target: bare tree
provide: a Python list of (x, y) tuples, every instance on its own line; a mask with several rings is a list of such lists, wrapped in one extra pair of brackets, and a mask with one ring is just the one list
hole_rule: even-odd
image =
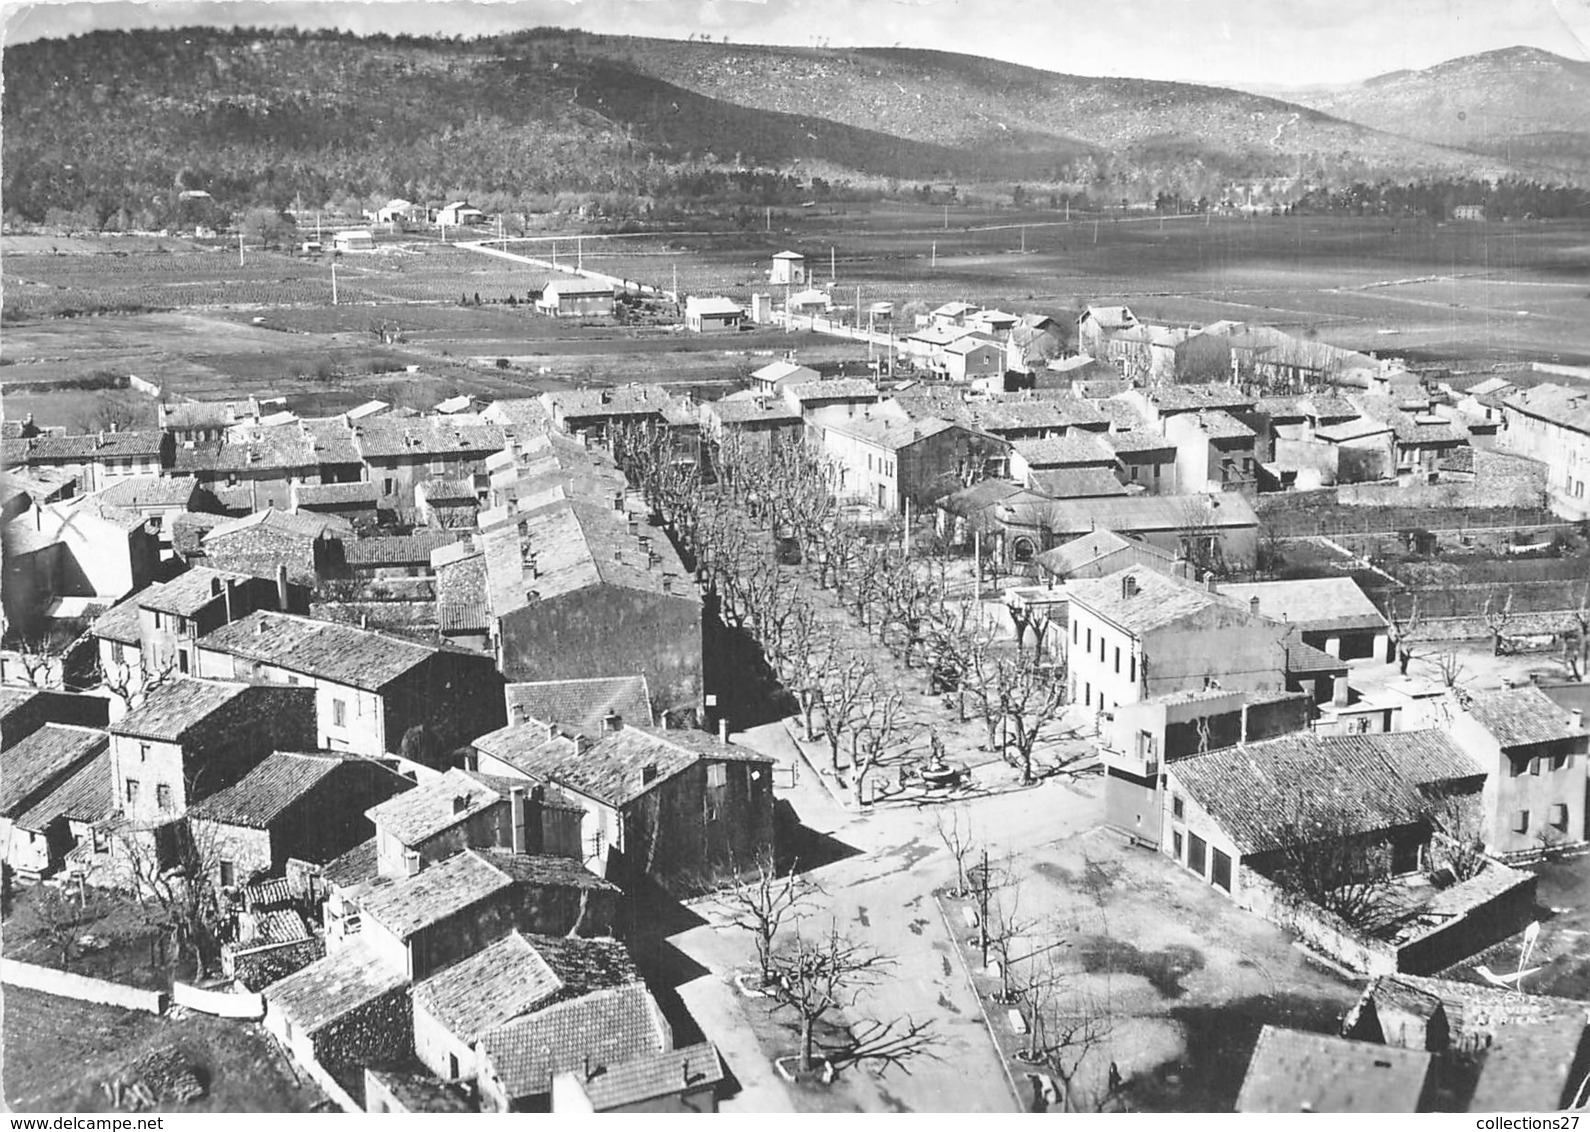
[(904, 727), (905, 699), (899, 691), (878, 688), (864, 706), (856, 728), (857, 741), (852, 771), (852, 784), (858, 806), (864, 802), (864, 779), (879, 763), (883, 757), (907, 739)]
[(829, 745), (833, 770), (840, 770), (839, 755), (841, 747), (856, 736), (866, 705), (876, 693), (876, 673), (863, 658), (852, 655), (835, 659), (822, 683), (823, 734)]
[(1214, 519), (1213, 503), (1203, 496), (1191, 495), (1184, 498), (1179, 511), (1180, 525), (1179, 532), (1186, 558), (1199, 577), (1213, 572), (1217, 577), (1225, 573), (1226, 569), (1219, 529)]
[(939, 837), (955, 863), (957, 878), (957, 889), (950, 895), (963, 897), (972, 891), (969, 881), (967, 861), (978, 851), (978, 844), (974, 838), (970, 814), (963, 805), (948, 810), (949, 818), (946, 823), (944, 809), (939, 809), (936, 818), (936, 827)]
[(1409, 664), (1413, 656), (1413, 636), (1421, 625), (1418, 594), (1415, 594), (1408, 615), (1403, 618), (1398, 618), (1395, 613), (1395, 601), (1392, 602), (1393, 624), (1395, 632), (1395, 643), (1400, 675), (1406, 676)]
[(155, 829), (127, 827), (116, 833), (116, 855), (124, 863), (127, 881), (148, 925), (162, 932), (176, 954), (188, 953), (197, 979), (205, 978), (214, 965), (227, 921), (216, 885), (219, 857), (211, 838), (194, 830), (191, 823), (184, 820), (161, 828), (172, 835), (162, 838)]
[(90, 900), (86, 886), (80, 887), (76, 898), (54, 884), (38, 884), (31, 890), (30, 907), (38, 925), (38, 931), (57, 953), (62, 970), (70, 970), (77, 948), (85, 927), (102, 918), (105, 910), (100, 899)]
[(1459, 882), (1470, 879), (1482, 872), (1489, 860), (1485, 851), (1483, 815), (1479, 795), (1438, 788), (1426, 788), (1426, 815), (1435, 832), (1429, 847), (1429, 861), (1433, 869), (1447, 868)]
[(150, 693), (173, 677), (177, 669), (176, 657), (172, 655), (159, 662), (149, 663), (148, 650), (141, 650), (138, 665), (114, 661), (108, 666), (101, 665), (98, 670), (99, 685), (118, 699), (128, 711), (141, 705)]
[(1023, 785), (1034, 782), (1033, 755), (1041, 732), (1058, 718), (1066, 702), (1066, 683), (1063, 672), (1055, 668), (1043, 666), (1035, 653), (1032, 657), (1022, 656), (1014, 661), (1001, 661), (997, 667), (998, 705), (1002, 718), (1001, 727), (1003, 742), (1002, 753), (1006, 760), (1021, 771)]
[(774, 995), (780, 1007), (793, 1011), (798, 1020), (800, 1036), (799, 1069), (810, 1073), (815, 1066), (815, 1036), (818, 1025), (854, 1004), (859, 991), (878, 982), (895, 961), (841, 936), (833, 922), (827, 934), (814, 940), (802, 935), (798, 925), (791, 944), (772, 958), (775, 974)]
[(1029, 946), (1028, 936), (1036, 924), (1022, 915), (1020, 908), (1021, 883), (1013, 868), (1007, 865), (998, 883), (989, 913), (987, 948), (999, 960), (1000, 988), (994, 1000), (1003, 1005), (1013, 1005), (1021, 1000), (1020, 987), (1014, 968), (1024, 957), (1021, 949)]
[(1286, 893), (1331, 912), (1351, 926), (1360, 929), (1373, 921), (1390, 887), (1393, 875), (1390, 846), (1383, 840), (1361, 831), (1351, 812), (1341, 803), (1324, 802), (1311, 806), (1300, 796), (1291, 810), (1273, 829), (1273, 840), (1280, 846), (1273, 879)]
[(1513, 592), (1510, 588), (1501, 602), (1496, 601), (1496, 592), (1493, 588), (1486, 596), (1482, 610), (1482, 616), (1492, 635), (1494, 655), (1501, 655), (1505, 630), (1512, 619)]
[(1449, 690), (1456, 688), (1465, 670), (1464, 666), (1455, 647), (1449, 646), (1436, 655), (1435, 662), (1441, 675), (1443, 686)]
[(794, 861), (788, 870), (780, 873), (771, 850), (758, 853), (753, 870), (733, 870), (733, 879), (717, 890), (713, 901), (731, 918), (731, 924), (753, 935), (761, 984), (765, 987), (774, 983), (775, 969), (772, 956), (776, 938), (785, 921), (799, 914), (810, 898), (822, 891), (815, 883), (797, 873)]
[(1053, 1076), (1060, 1091), (1060, 1106), (1067, 1112), (1102, 1111), (1119, 1083), (1115, 1075), (1109, 1074), (1102, 1089), (1095, 1082), (1100, 1076), (1096, 1063), (1107, 1054), (1114, 1029), (1114, 1013), (1109, 1004), (1073, 985), (1062, 969), (1052, 947), (1030, 961), (1018, 986), (1029, 1029), (1028, 1046), (1018, 1054), (1022, 1059), (1046, 1069)]

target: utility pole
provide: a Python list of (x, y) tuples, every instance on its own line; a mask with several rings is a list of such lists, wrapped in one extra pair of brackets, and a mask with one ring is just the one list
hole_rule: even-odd
[(902, 553), (904, 558), (909, 559), (911, 544), (911, 509), (910, 500), (908, 496), (904, 501), (904, 529), (902, 539)]
[(932, 245), (931, 262), (930, 267), (936, 270), (936, 241)]
[(239, 266), (242, 267), (244, 264), (244, 257), (243, 234), (240, 228), (238, 235)]
[(769, 232), (771, 231), (771, 209), (769, 205), (765, 210), (765, 230)]
[(988, 854), (985, 847), (982, 855), (983, 859), (979, 887), (979, 939), (982, 955), (982, 964), (985, 971), (988, 966), (989, 935), (987, 926), (989, 899), (989, 871)]
[(861, 288), (859, 284), (856, 288), (855, 323), (858, 331), (860, 327), (861, 307)]
[(835, 248), (831, 245), (830, 254), (830, 285), (832, 287), (836, 280), (836, 269)]
[(1098, 240), (1098, 219), (1095, 220), (1093, 235), (1093, 243), (1096, 247)]
[(981, 599), (982, 565), (981, 550), (981, 530), (974, 530), (974, 601), (980, 605)]
[(948, 227), (948, 207), (947, 203), (943, 207), (943, 229), (947, 231)]
[(334, 258), (331, 265), (332, 297), (332, 305), (338, 305), (338, 297), (336, 273), (336, 261)]
[(1021, 251), (1024, 255), (1026, 250), (1025, 239), (1025, 232), (1026, 226), (1024, 225), (1020, 228), (1021, 236)]
[(577, 237), (577, 260), (576, 271), (579, 272), (583, 270), (583, 237)]
[(551, 245), (552, 250), (551, 259), (554, 270), (557, 268), (557, 242), (555, 236), (552, 240)]

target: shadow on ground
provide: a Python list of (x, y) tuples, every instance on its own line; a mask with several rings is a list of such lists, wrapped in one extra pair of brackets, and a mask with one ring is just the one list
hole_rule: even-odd
[(1145, 1073), (1134, 1074), (1126, 1083), (1126, 1100), (1133, 1110), (1149, 1112), (1232, 1112), (1259, 1032), (1264, 1024), (1332, 1034), (1339, 1033), (1343, 1007), (1338, 1001), (1289, 995), (1248, 997), (1217, 1005), (1185, 1005), (1172, 1008), (1169, 1014), (1182, 1028), (1184, 1054), (1179, 1060), (1165, 1062)]
[(859, 855), (859, 849), (829, 834), (815, 830), (803, 824), (799, 814), (787, 799), (777, 799), (775, 803), (775, 823), (776, 837), (781, 867), (796, 865), (801, 872), (808, 872)]

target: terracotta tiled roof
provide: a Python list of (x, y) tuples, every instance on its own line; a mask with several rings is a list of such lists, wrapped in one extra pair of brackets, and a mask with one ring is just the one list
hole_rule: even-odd
[(109, 738), (103, 730), (52, 723), (46, 723), (31, 734), (0, 752), (0, 816), (14, 818), (26, 808), (39, 801), (42, 792), (60, 783), (66, 775), (108, 746)]
[(1430, 1075), (1432, 1053), (1265, 1025), (1261, 1031), (1235, 1106), (1237, 1112), (1393, 1113), (1418, 1111)]
[(1089, 433), (1075, 433), (1062, 438), (1020, 439), (1011, 442), (1011, 447), (1032, 469), (1042, 469), (1064, 467), (1109, 467), (1114, 465), (1114, 453), (1102, 443), (1102, 437)]
[(1129, 540), (1107, 529), (1102, 529), (1065, 543), (1037, 556), (1035, 561), (1046, 570), (1059, 576), (1070, 576), (1106, 557), (1125, 549), (1134, 549), (1141, 555), (1160, 561), (1168, 568), (1175, 560), (1175, 556), (1169, 552), (1140, 541)]
[(200, 641), (201, 648), (358, 688), (377, 691), (433, 658), (438, 649), (350, 625), (269, 611), (258, 611), (210, 633)]
[(365, 941), (356, 938), (312, 964), (267, 987), (263, 993), (269, 1009), (286, 1016), (301, 1033), (311, 1035), (389, 992), (396, 991), (408, 982), (402, 969), (389, 963)]
[(433, 457), (481, 457), (505, 448), (505, 439), (501, 425), (472, 415), (458, 414), (439, 417), (400, 418), (384, 416), (368, 418), (355, 426), (354, 441), (358, 450), (365, 458), (427, 460)]
[(568, 1069), (596, 1069), (667, 1049), (672, 1040), (655, 1002), (643, 986), (631, 986), (601, 991), (548, 1008), (482, 1036), (479, 1048), (511, 1099), (548, 1094), (553, 1076)]
[[(1131, 494), (1110, 469), (1101, 467), (1062, 467), (1033, 472), (1030, 477), (1032, 490), (1052, 499), (1083, 499), (1121, 497)], [(1034, 506), (1041, 519), (1042, 504)]]
[(397, 566), (430, 566), (432, 551), (459, 541), (457, 536), (451, 531), (420, 531), (409, 535), (393, 536), (377, 536), (343, 540), (344, 559), (349, 566), (372, 567)]
[(643, 674), (626, 676), (516, 683), (506, 685), (505, 694), (510, 720), (517, 720), (521, 712), (527, 718), (589, 731), (599, 731), (608, 714), (616, 713), (627, 723), (651, 726), (652, 718), (649, 691)]
[(438, 777), (429, 779), (415, 788), (368, 809), (365, 814), (384, 832), (390, 833), (406, 846), (413, 846), (499, 802), (502, 795), (495, 789), (485, 785), (461, 770), (453, 769)]
[(114, 812), (117, 804), (109, 744), (96, 755), (80, 765), (30, 808), (16, 816), (15, 823), (18, 828), (42, 832), (59, 819), (90, 823), (98, 822)]
[(146, 695), (143, 703), (109, 728), (115, 734), (166, 741), (180, 741), (186, 733), (236, 698), (251, 693), (248, 684), (183, 677), (179, 677), (158, 685)]
[(141, 641), (138, 612), (144, 591), (140, 591), (114, 605), (94, 619), (89, 630), (96, 638), (138, 646)]
[(158, 476), (138, 476), (117, 480), (98, 493), (100, 499), (109, 505), (131, 509), (143, 507), (171, 506), (184, 507), (193, 497), (197, 488), (197, 480), (191, 476), (162, 477)]
[(226, 586), (230, 583), (234, 585), (249, 580), (247, 575), (200, 566), (192, 568), (168, 582), (152, 584), (137, 596), (136, 606), (179, 616), (193, 616), (212, 602), (223, 600)]
[(1559, 706), (1537, 687), (1526, 686), (1520, 688), (1480, 693), (1473, 695), (1468, 709), (1475, 719), (1491, 733), (1503, 748), (1558, 741), (1583, 736), (1587, 733), (1582, 726), (1575, 728), (1570, 711)]
[(563, 990), (565, 985), (532, 945), (516, 931), (413, 987), (415, 1006), (424, 1010), (465, 1043), (472, 1043), (483, 1031), (497, 1027), (554, 1000)]
[(347, 851), (324, 866), (322, 874), (327, 883), (345, 887), (351, 887), (376, 878), (378, 874), (378, 858), (377, 839), (373, 836)]
[(1248, 601), (1256, 596), (1259, 600), (1259, 613), (1273, 619), (1284, 620), (1310, 631), (1367, 629), (1387, 631), (1389, 622), (1352, 578), (1338, 577), (1251, 583), (1232, 583), (1221, 586), (1222, 592), (1237, 600)]
[(354, 774), (389, 779), (392, 793), (409, 789), (409, 780), (370, 760), (332, 753), (273, 752), (235, 784), (204, 799), (190, 808), (190, 814), (213, 822), (268, 830), (297, 802), (327, 784), (332, 789), (338, 789), (336, 779), (351, 783)]
[(598, 1112), (668, 1096), (714, 1088), (725, 1079), (724, 1068), (716, 1047), (709, 1043), (703, 1042), (692, 1046), (644, 1055), (610, 1066), (579, 1082), (594, 1110)]
[[(1209, 592), (1205, 588), (1145, 566), (1133, 565), (1101, 578), (1078, 581), (1067, 587), (1073, 606), (1087, 609), (1137, 636), (1209, 611), (1221, 612), (1231, 624), (1246, 623), (1251, 616), (1246, 605)], [(1134, 588), (1128, 596), (1124, 582), (1129, 576), (1134, 582)]]

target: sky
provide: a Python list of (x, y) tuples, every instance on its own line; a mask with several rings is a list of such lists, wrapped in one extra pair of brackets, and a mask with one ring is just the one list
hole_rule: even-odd
[(27, 4), (6, 0), (1, 6), (6, 43), (113, 28), (201, 25), (336, 28), (363, 35), (376, 32), (476, 36), (539, 26), (563, 26), (596, 32), (806, 46), (901, 46), (952, 50), (1068, 73), (1177, 80), (1264, 89), (1345, 83), (1396, 70), (1423, 68), (1454, 57), (1515, 45), (1533, 46), (1590, 62), (1590, 0), (1107, 0), (674, 0), (241, 0), (237, 2), (48, 0)]

